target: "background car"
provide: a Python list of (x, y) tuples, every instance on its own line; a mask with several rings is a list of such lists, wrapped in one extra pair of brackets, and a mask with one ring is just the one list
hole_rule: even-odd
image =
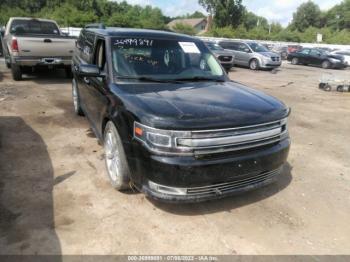
[(234, 64), (242, 66), (248, 66), (251, 70), (266, 69), (272, 69), (281, 66), (281, 58), (279, 54), (270, 51), (265, 47), (257, 42), (249, 41), (235, 41), (229, 40), (231, 41), (219, 41), (219, 45), (225, 49), (233, 52), (235, 56)]
[(330, 53), (333, 55), (340, 55), (344, 57), (345, 62), (347, 62), (347, 66), (350, 66), (350, 50), (337, 50)]
[(225, 68), (226, 72), (230, 71), (230, 70), (234, 65), (234, 54), (230, 51), (228, 51), (226, 50), (216, 43), (215, 42), (205, 41), (204, 43), (217, 58), (223, 67)]
[(308, 65), (316, 65), (320, 66), (325, 69), (334, 68), (344, 68), (348, 65), (346, 64), (344, 56), (336, 55), (334, 55), (328, 52), (321, 49), (311, 48), (305, 48), (300, 51), (289, 54), (287, 59), (289, 62), (290, 60), (293, 65), (301, 64)]

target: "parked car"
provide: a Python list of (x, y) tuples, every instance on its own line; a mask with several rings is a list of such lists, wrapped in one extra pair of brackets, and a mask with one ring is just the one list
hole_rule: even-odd
[(216, 57), (224, 68), (225, 68), (226, 72), (229, 72), (230, 70), (234, 65), (234, 54), (230, 51), (228, 51), (224, 49), (219, 45), (217, 43), (213, 42), (206, 41), (205, 43), (206, 45), (209, 49)]
[(169, 32), (148, 30), (115, 28), (82, 30), (73, 59), (73, 74), (72, 91), (75, 112), (79, 115), (86, 115), (96, 135), (104, 145), (107, 174), (113, 187), (123, 191), (131, 186), (158, 200), (194, 202), (223, 197), (263, 186), (277, 179), (287, 158), (290, 144), (287, 126), (287, 118), (290, 111), (282, 102), (261, 92), (230, 80), (214, 56), (202, 41), (197, 38)]
[(233, 52), (235, 56), (234, 64), (242, 66), (249, 66), (249, 68), (253, 70), (264, 69), (272, 69), (281, 66), (281, 56), (278, 54), (270, 51), (265, 47), (256, 42), (248, 41), (235, 41), (231, 40), (227, 41), (219, 41), (219, 45), (225, 49)]
[(288, 60), (289, 62), (290, 60), (293, 65), (301, 64), (308, 65), (314, 65), (323, 66), (321, 67), (325, 69), (334, 68), (344, 68), (348, 65), (347, 64), (343, 56), (337, 55), (335, 55), (321, 49), (311, 48), (305, 48), (301, 50), (302, 51), (292, 53), (288, 55)]
[(43, 19), (23, 18), (20, 17), (16, 18), (10, 18), (5, 30), (3, 40), (3, 47), (6, 64), (8, 68), (11, 68), (12, 74), (14, 80), (21, 80), (23, 71), (39, 66), (43, 66), (51, 68), (65, 68), (67, 76), (71, 77), (71, 59), (74, 51), (75, 43), (75, 38), (69, 37), (61, 33), (60, 29), (55, 21)]
[(347, 66), (350, 66), (350, 50), (337, 50), (330, 53), (333, 55), (343, 56), (345, 61), (347, 64)]
[(276, 53), (280, 54), (282, 60), (287, 60), (288, 54), (288, 47), (286, 46), (275, 46), (271, 51), (275, 52)]
[(303, 47), (299, 45), (288, 45), (287, 48), (288, 55), (289, 54), (296, 52), (297, 52), (303, 49)]

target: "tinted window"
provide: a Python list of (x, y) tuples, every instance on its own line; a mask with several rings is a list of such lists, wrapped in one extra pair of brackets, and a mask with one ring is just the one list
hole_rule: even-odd
[(308, 55), (310, 53), (310, 49), (304, 49), (300, 51), (300, 53)]
[(13, 34), (42, 34), (55, 35), (59, 35), (59, 30), (56, 25), (56, 24), (52, 22), (33, 20), (14, 20), (11, 24), (10, 32)]
[(237, 51), (238, 49), (238, 43), (230, 42), (222, 42), (221, 41), (220, 46), (226, 49), (235, 50)]
[(312, 49), (310, 53), (310, 55), (315, 56), (320, 56), (323, 54), (318, 50)]
[(211, 42), (207, 42), (205, 43), (207, 47), (211, 50), (216, 51), (220, 51), (224, 50), (221, 46), (215, 43)]
[(149, 39), (139, 38), (126, 39), (124, 38), (116, 38), (112, 40), (113, 65), (114, 71), (117, 77), (151, 77), (157, 79), (175, 79), (199, 77), (203, 77), (210, 78), (214, 77), (219, 78), (225, 75), (220, 65), (212, 54), (204, 44), (203, 42), (180, 42), (172, 40)]

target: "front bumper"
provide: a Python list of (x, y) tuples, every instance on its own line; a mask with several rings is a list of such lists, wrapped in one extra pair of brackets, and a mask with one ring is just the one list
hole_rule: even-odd
[(280, 58), (279, 61), (274, 61), (270, 59), (262, 59), (261, 64), (260, 62), (260, 67), (263, 68), (276, 68), (281, 66), (282, 64), (282, 62)]
[(168, 202), (198, 202), (226, 197), (258, 188), (271, 183), (281, 174), (283, 166), (287, 159), (290, 146), (290, 139), (288, 138), (276, 144), (258, 149), (236, 152), (232, 154), (228, 153), (222, 156), (212, 157), (208, 159), (197, 159), (193, 157), (170, 157), (153, 155), (143, 149), (139, 151), (143, 156), (139, 156), (136, 161), (132, 161), (132, 171), (141, 176), (141, 183), (137, 187), (148, 196), (157, 200)]
[(40, 57), (15, 57), (12, 59), (15, 64), (21, 66), (67, 66), (71, 65), (71, 61), (72, 61), (70, 57), (44, 57), (46, 58)]

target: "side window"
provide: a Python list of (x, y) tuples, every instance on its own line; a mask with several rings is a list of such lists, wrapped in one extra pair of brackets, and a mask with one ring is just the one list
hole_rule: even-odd
[(315, 56), (319, 56), (322, 54), (317, 50), (313, 49), (312, 51), (311, 49), (310, 55)]
[(238, 46), (238, 51), (242, 52), (246, 52), (247, 48), (249, 51), (249, 47), (245, 44), (243, 43), (239, 43)]
[(310, 51), (310, 49), (303, 49), (300, 53), (307, 55), (309, 55)]
[(105, 72), (107, 68), (106, 61), (106, 52), (105, 41), (103, 40), (98, 40), (97, 42), (95, 51), (92, 63), (98, 66), (101, 71), (101, 72)]

